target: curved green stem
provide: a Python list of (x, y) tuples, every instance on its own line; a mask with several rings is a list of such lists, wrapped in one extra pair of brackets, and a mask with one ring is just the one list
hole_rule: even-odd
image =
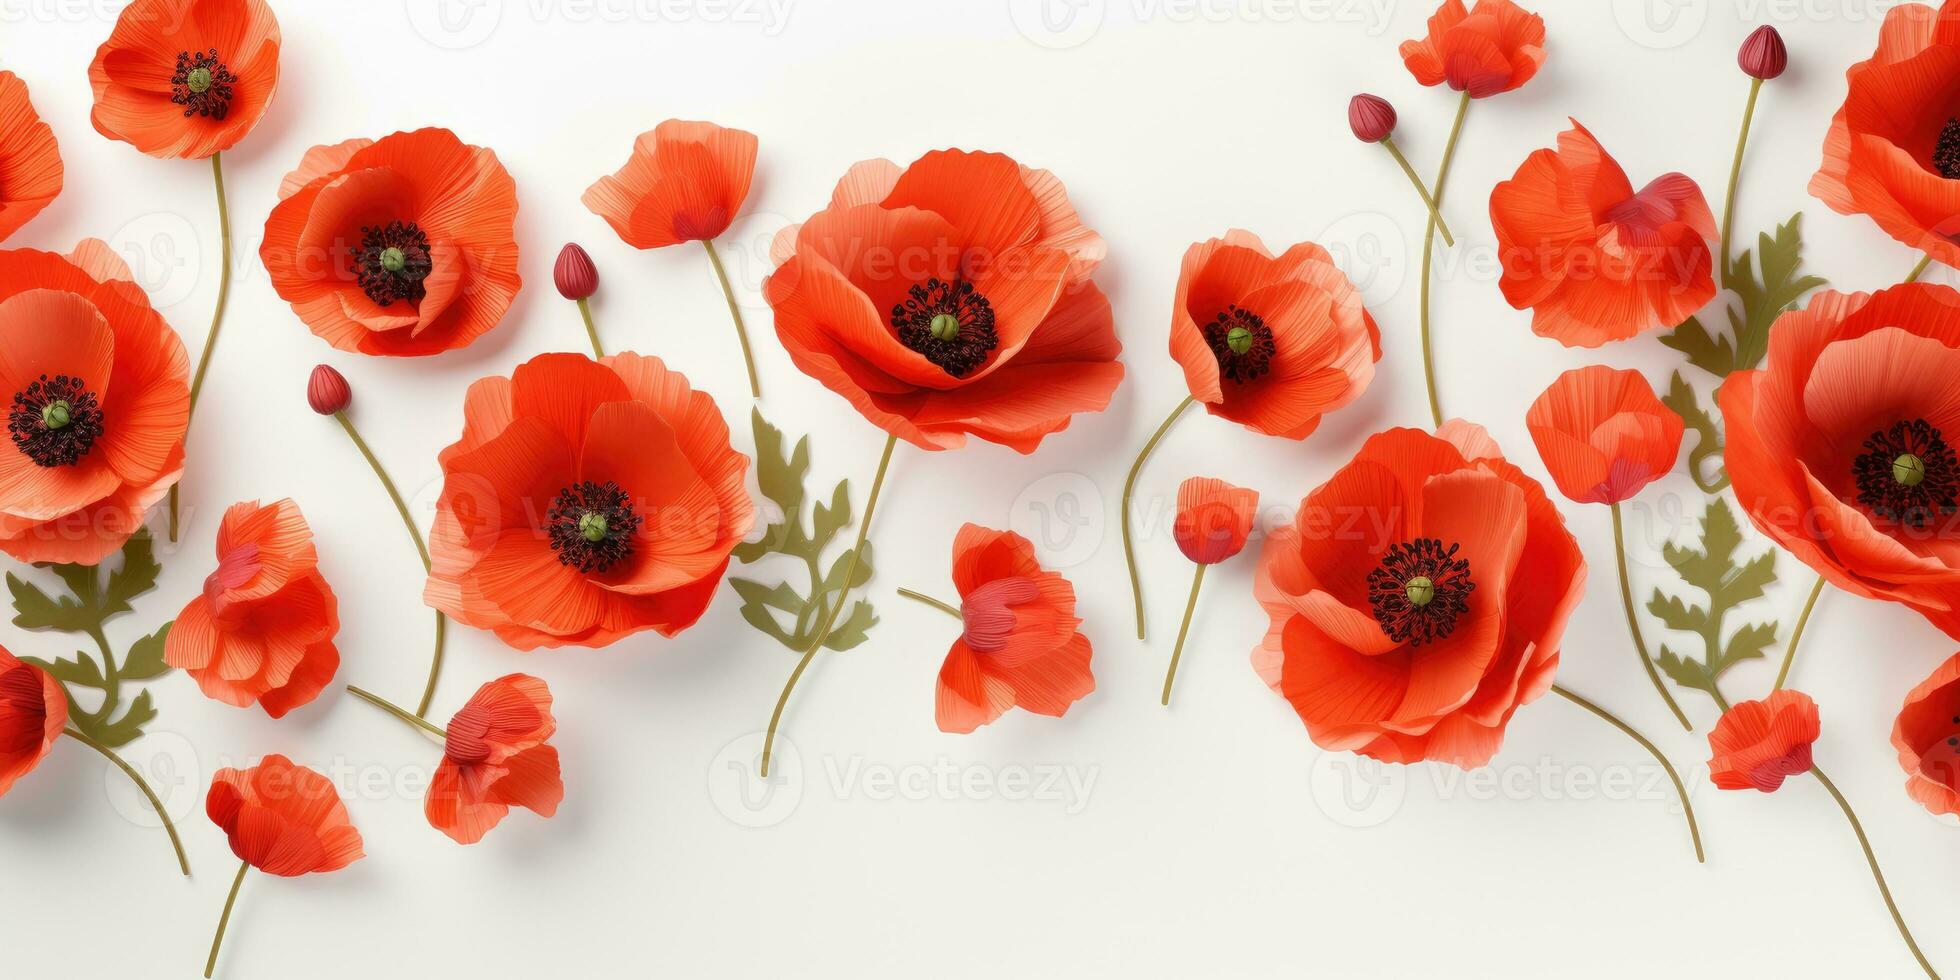
[(1666, 687), (1655, 666), (1644, 641), (1631, 588), (1624, 536), (1622, 512), (1619, 502), (1611, 505), (1612, 521), (1622, 600), (1629, 628), (1636, 652), (1650, 681), (1670, 710), (1686, 731), (1693, 731), (1692, 724)]
[(964, 619), (963, 614), (960, 609), (950, 604), (919, 592), (904, 588), (900, 588), (896, 590), (899, 595), (936, 608), (958, 619)]
[(1902, 282), (1911, 283), (1919, 281), (1929, 266), (1933, 256), (1929, 253), (1924, 255)]
[(1161, 704), (1167, 708), (1169, 702), (1174, 680), (1206, 570), (1208, 566), (1202, 563), (1198, 563), (1184, 614), (1162, 689)]
[(89, 747), (107, 759), (129, 777), (146, 798), (162, 822), (174, 849), (183, 875), (188, 877), (190, 873), (186, 854), (175, 826), (160, 799), (142, 776), (115, 752), (73, 727), (66, 727), (63, 733)]
[(1794, 628), (1772, 691), (1781, 690), (1785, 685), (1797, 652), (1799, 643), (1811, 614), (1825, 584), (1824, 578), (1820, 576), (1809, 596)]
[[(1433, 264), (1434, 240), (1438, 227), (1436, 213), (1432, 213), (1426, 224), (1422, 255), (1419, 307), (1422, 354), (1429, 404), (1434, 424), (1440, 428), (1444, 418), (1439, 399), (1431, 340), (1431, 275)], [(1471, 99), (1467, 91), (1460, 100), (1433, 187), (1433, 204), (1439, 209), (1444, 197), (1446, 184)]]
[[(377, 457), (355, 427), (344, 410), (334, 416), (375, 473), (394, 505), (415, 546), (426, 573), (432, 569), (430, 553), (420, 530), (413, 518), (404, 497)], [(438, 609), (435, 614), (435, 636), (430, 673), (416, 715), (426, 716), (436, 688), (443, 663), (446, 637), (446, 616)]]
[(1455, 241), (1449, 228), (1429, 190), (1390, 136), (1384, 138), (1381, 142), (1408, 178), (1420, 196), (1428, 211), (1431, 219), (1435, 222), (1443, 237), (1446, 245), (1454, 247)]
[(870, 525), (885, 479), (896, 442), (896, 436), (888, 436), (871, 488), (854, 546), (847, 561), (837, 604), (826, 612), (810, 646), (806, 649), (781, 692), (773, 710), (766, 734), (760, 765), (760, 774), (764, 779), (768, 776), (776, 732), (792, 691), (826, 640), (838, 614), (847, 604), (851, 583), (867, 540)]
[(733, 320), (751, 384), (752, 397), (760, 399), (759, 378), (744, 320), (730, 282), (716, 248), (711, 240), (702, 239), (702, 243), (709, 257), (724, 294), (729, 311)]
[(447, 739), (446, 730), (427, 721), (421, 715), (413, 714), (374, 694), (356, 686), (347, 685), (346, 692), (390, 714), (421, 731), (439, 738)]
[(208, 980), (213, 976), (217, 959), (234, 906), (247, 871), (250, 867), (249, 863), (242, 862), (228, 894), (213, 940), (203, 975)]
[(1705, 856), (1697, 822), (1689, 796), (1681, 779), (1670, 762), (1650, 740), (1606, 710), (1585, 698), (1561, 686), (1554, 685), (1552, 691), (1556, 693), (1605, 721), (1631, 738), (1645, 749), (1663, 768), (1673, 784), (1685, 815), (1698, 862), (1705, 863)]
[(602, 359), (605, 355), (589, 305), (588, 299), (581, 298), (575, 301), (589, 338), (595, 359)]
[(1763, 83), (1761, 78), (1753, 78), (1741, 124), (1728, 180), (1723, 217), (1720, 232), (1720, 273), (1725, 286), (1731, 275), (1732, 251), (1732, 227), (1740, 170), (1758, 99)]
[[(194, 411), (213, 357), (227, 304), (232, 272), (232, 238), (220, 153), (215, 153), (210, 157), (216, 193), (221, 236), (221, 258), (219, 291), (212, 319), (201, 355), (190, 386), (187, 420)], [(179, 538), (179, 488), (173, 484), (168, 495), (168, 539), (174, 543)]]
[(1853, 829), (1887, 909), (1907, 947), (1928, 977), (1939, 980), (1939, 976), (1920, 949), (1905, 922), (1893, 898), (1862, 825), (1846, 799), (1822, 770), (1813, 766), (1812, 773), (1837, 803)]
[(1131, 502), (1136, 482), (1145, 462), (1176, 421), (1196, 401), (1195, 397), (1187, 397), (1172, 411), (1142, 448), (1127, 475), (1121, 499), (1120, 518), (1125, 555), (1132, 586), (1136, 620), (1136, 635), (1140, 641), (1146, 636), (1146, 619), (1132, 531)]

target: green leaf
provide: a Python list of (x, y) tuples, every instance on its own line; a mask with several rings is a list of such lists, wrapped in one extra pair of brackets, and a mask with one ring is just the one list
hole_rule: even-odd
[(1687, 585), (1706, 594), (1707, 605), (1694, 604), (1656, 590), (1646, 608), (1669, 630), (1696, 635), (1701, 639), (1704, 653), (1701, 659), (1683, 656), (1662, 643), (1657, 664), (1678, 685), (1715, 695), (1719, 678), (1738, 663), (1763, 657), (1765, 649), (1776, 640), (1777, 623), (1743, 623), (1730, 634), (1728, 620), (1742, 605), (1761, 598), (1766, 588), (1775, 581), (1775, 550), (1737, 562), (1744, 538), (1736, 516), (1724, 498), (1711, 497), (1703, 514), (1697, 546), (1663, 545), (1663, 556)]
[(33, 657), (20, 658), (43, 668), (65, 685), (102, 690), (106, 683), (100, 668), (93, 657), (85, 653), (77, 652), (74, 659), (62, 659), (49, 661)]
[(132, 646), (122, 666), (121, 675), (124, 680), (146, 681), (161, 677), (172, 668), (164, 661), (164, 652), (168, 632), (174, 623), (166, 623), (154, 633), (139, 639)]
[(859, 600), (854, 604), (850, 616), (842, 622), (835, 625), (827, 637), (824, 646), (835, 651), (846, 651), (866, 641), (868, 632), (878, 621), (868, 601)]
[(1733, 300), (1725, 305), (1729, 334), (1717, 334), (1692, 317), (1660, 340), (1664, 345), (1685, 353), (1689, 362), (1721, 380), (1736, 370), (1754, 369), (1766, 354), (1774, 321), (1811, 291), (1826, 284), (1823, 278), (1798, 274), (1802, 261), (1801, 211), (1770, 233), (1759, 234), (1754, 253), (1745, 248), (1731, 263), (1725, 255), (1723, 283), (1734, 294)]
[(131, 600), (155, 588), (162, 567), (154, 558), (152, 537), (146, 528), (140, 528), (123, 547), (123, 564), (110, 575), (103, 611), (104, 617), (131, 610)]
[(58, 600), (50, 597), (38, 587), (10, 573), (6, 577), (7, 586), (12, 596), (16, 614), (12, 622), (23, 629), (39, 631), (84, 632), (101, 619), (74, 599), (65, 596)]
[(786, 583), (779, 583), (772, 587), (751, 580), (731, 577), (729, 581), (744, 601), (781, 610), (792, 615), (801, 615), (807, 603)]
[(1668, 392), (1661, 400), (1683, 420), (1685, 426), (1696, 434), (1697, 440), (1688, 457), (1689, 471), (1695, 483), (1706, 493), (1720, 493), (1728, 484), (1728, 478), (1719, 462), (1713, 475), (1709, 475), (1707, 461), (1721, 457), (1723, 450), (1723, 437), (1719, 426), (1712, 413), (1702, 407), (1694, 388), (1676, 371), (1672, 376)]
[(142, 728), (158, 716), (152, 704), (149, 691), (145, 690), (137, 695), (126, 712), (114, 721), (106, 721), (96, 717), (86, 717), (82, 719), (71, 719), (83, 732), (109, 748), (117, 748), (128, 744), (142, 735)]

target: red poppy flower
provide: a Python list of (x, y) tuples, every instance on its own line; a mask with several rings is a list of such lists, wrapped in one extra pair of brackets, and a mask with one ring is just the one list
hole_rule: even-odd
[(1477, 0), (1474, 9), (1467, 9), (1461, 0), (1446, 0), (1427, 21), (1427, 36), (1402, 42), (1399, 52), (1411, 74), (1425, 87), (1447, 82), (1450, 88), (1478, 99), (1520, 88), (1534, 76), (1545, 61), (1543, 19), (1507, 0)]
[(1818, 708), (1810, 697), (1798, 691), (1782, 689), (1763, 700), (1739, 702), (1724, 714), (1708, 737), (1711, 750), (1710, 777), (1716, 787), (1726, 790), (1754, 789), (1771, 793), (1781, 787), (1786, 777), (1808, 772), (1812, 767), (1812, 745), (1821, 732)]
[(4, 795), (18, 779), (33, 770), (48, 753), (63, 731), (69, 717), (66, 696), (60, 683), (43, 669), (15, 658), (9, 651), (0, 646), (0, 795)]
[(1272, 532), (1263, 551), (1254, 591), (1270, 617), (1270, 629), (1252, 659), (1263, 680), (1291, 703), (1317, 745), (1399, 763), (1435, 760), (1473, 769), (1490, 761), (1515, 710), (1551, 689), (1563, 630), (1584, 589), (1585, 563), (1575, 541), (1540, 486), (1503, 458), (1483, 429), (1455, 420), (1432, 434), (1398, 428), (1370, 437), (1353, 461), (1304, 499), (1295, 523)]
[(424, 597), (430, 605), (467, 624), (490, 630), (518, 650), (569, 645), (601, 647), (648, 628), (671, 638), (698, 620), (712, 599), (735, 547), (752, 525), (753, 513), (744, 481), (748, 459), (730, 447), (728, 428), (713, 400), (655, 358), (626, 353), (596, 362), (577, 354), (544, 354), (518, 367), (513, 377), (478, 380), (468, 391), (463, 437), (439, 455), (445, 478), (431, 539), (433, 568)]
[(4, 240), (39, 213), (59, 194), (63, 183), (64, 169), (52, 131), (33, 109), (25, 83), (10, 71), (0, 71), (0, 240)]
[(543, 680), (525, 674), (512, 674), (483, 685), (449, 723), (443, 760), (436, 771), (426, 800), (426, 814), (430, 824), (461, 844), (475, 844), (515, 806), (529, 809), (546, 818), (553, 816), (564, 794), (557, 750), (546, 743), (557, 727), (551, 713), (552, 696)]
[(1045, 436), (1066, 428), (1073, 414), (1104, 410), (1123, 375), (1109, 302), (1089, 278), (1105, 252), (1101, 238), (1082, 224), (1056, 177), (999, 154), (948, 150), (929, 153), (905, 169), (880, 159), (857, 164), (839, 184), (828, 208), (776, 240), (780, 267), (764, 283), (780, 339), (799, 368), (845, 398), (879, 428), (927, 450), (958, 449), (970, 434), (1030, 454)]
[(1895, 5), (1886, 12), (1874, 56), (1847, 69), (1847, 95), (1826, 136), (1820, 168), (1810, 182), (1809, 191), (1841, 214), (1867, 214), (1893, 238), (1948, 265), (1960, 265), (1960, 246), (1953, 237), (1960, 229), (1960, 116), (1955, 115), (1951, 93), (1960, 82), (1960, 4), (1950, 0), (1937, 8), (1916, 4)]
[(274, 876), (289, 877), (340, 870), (363, 856), (363, 844), (333, 783), (318, 773), (276, 754), (264, 757), (259, 765), (242, 771), (226, 767), (215, 774), (207, 796), (207, 816), (227, 835), (232, 852), (251, 867)]
[(336, 596), (318, 570), (313, 536), (297, 504), (287, 498), (265, 507), (253, 502), (235, 504), (225, 512), (217, 536), (218, 567), (205, 580), (202, 592), (185, 606), (166, 638), (165, 662), (190, 674), (207, 697), (241, 708), (257, 703), (274, 719), (314, 700), (336, 674), (341, 660), (334, 642), (339, 628)]
[(1737, 498), (1757, 528), (1833, 584), (1854, 595), (1904, 602), (1951, 636), (1960, 635), (1960, 460), (1947, 436), (1960, 434), (1960, 406), (1950, 379), (1960, 370), (1960, 293), (1943, 285), (1911, 283), (1866, 295), (1824, 291), (1777, 319), (1763, 367), (1731, 374), (1718, 393), (1726, 434), (1725, 461)]
[(521, 286), (514, 223), (518, 205), (514, 182), (492, 150), (465, 144), (447, 129), (426, 129), (311, 148), (280, 186), (280, 200), (267, 220), (260, 255), (275, 288), (313, 332), (341, 350), (386, 356), (423, 356), (466, 346), (499, 324)]
[(1323, 415), (1356, 400), (1369, 384), (1381, 355), (1379, 328), (1363, 306), (1359, 294), (1325, 249), (1313, 243), (1297, 244), (1276, 259), (1253, 233), (1232, 229), (1224, 237), (1193, 245), (1184, 256), (1173, 311), (1169, 351), (1183, 369), (1190, 394), (1212, 413), (1266, 434), (1302, 440), (1317, 428)]
[(1960, 653), (1948, 659), (1908, 694), (1895, 722), (1891, 739), (1907, 777), (1907, 793), (1933, 814), (1960, 814)]
[(1063, 716), (1072, 704), (1094, 691), (1090, 641), (1077, 629), (1082, 621), (1075, 616), (1075, 590), (1065, 578), (1040, 566), (1031, 543), (1016, 533), (989, 529), (968, 523), (959, 530), (953, 546), (953, 578), (960, 595), (964, 632), (953, 644), (939, 673), (936, 701), (936, 720), (941, 731), (965, 734), (995, 720), (1014, 707), (1049, 716)]
[(1489, 205), (1504, 270), (1500, 285), (1513, 308), (1533, 310), (1533, 331), (1569, 346), (1595, 347), (1649, 330), (1676, 326), (1715, 296), (1709, 240), (1718, 233), (1712, 214), (1695, 181), (1679, 173), (1662, 174), (1636, 193), (1623, 170), (1585, 128), (1573, 120), (1573, 128), (1559, 135), (1558, 148), (1533, 151), (1511, 179), (1496, 185)]
[(1245, 545), (1256, 517), (1259, 496), (1257, 491), (1234, 486), (1217, 479), (1193, 477), (1180, 484), (1173, 533), (1180, 549), (1192, 562), (1207, 565), (1220, 563), (1237, 555)]
[(129, 143), (153, 157), (202, 159), (233, 147), (257, 125), (274, 94), (279, 76), (280, 30), (271, 10), (263, 0), (133, 0), (120, 14), (110, 38), (100, 46), (88, 70), (95, 101), (91, 121), (103, 136)]
[(1665, 406), (1639, 373), (1596, 365), (1564, 372), (1531, 406), (1525, 419), (1534, 443), (1560, 491), (1575, 502), (1618, 504), (1636, 495), (1644, 486), (1673, 469), (1684, 431), (1681, 418)]
[(588, 210), (606, 220), (626, 243), (640, 249), (653, 249), (693, 241), (710, 241), (724, 233), (743, 205), (752, 183), (759, 142), (753, 134), (704, 122), (668, 120), (639, 137), (623, 169), (594, 183), (581, 198)]
[(90, 238), (67, 256), (31, 250), (0, 251), (0, 398), (10, 398), (7, 423), (12, 449), (0, 448), (0, 550), (21, 561), (95, 564), (118, 549), (141, 525), (144, 512), (164, 496), (181, 475), (189, 411), (188, 358), (183, 345), (132, 280), (127, 266), (103, 243)]

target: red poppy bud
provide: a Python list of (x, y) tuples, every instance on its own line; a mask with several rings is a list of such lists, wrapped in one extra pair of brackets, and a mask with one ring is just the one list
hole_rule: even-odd
[(596, 292), (598, 285), (598, 275), (596, 267), (587, 252), (580, 245), (569, 243), (560, 251), (554, 270), (555, 287), (568, 300), (582, 300), (588, 298)]
[(1787, 47), (1779, 32), (1772, 26), (1764, 25), (1749, 35), (1740, 48), (1738, 62), (1743, 71), (1754, 78), (1765, 80), (1777, 78), (1786, 70), (1788, 62)]
[(1350, 126), (1356, 138), (1364, 142), (1377, 143), (1385, 139), (1392, 133), (1397, 121), (1396, 111), (1388, 101), (1378, 96), (1364, 93), (1354, 96), (1349, 105), (1348, 114)]
[(318, 414), (330, 416), (345, 410), (351, 404), (352, 394), (350, 385), (342, 374), (330, 366), (322, 364), (313, 369), (307, 388), (307, 398), (310, 406)]

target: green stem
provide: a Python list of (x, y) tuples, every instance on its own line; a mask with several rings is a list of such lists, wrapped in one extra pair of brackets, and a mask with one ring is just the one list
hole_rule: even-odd
[[(194, 411), (215, 350), (229, 294), (232, 260), (232, 238), (220, 153), (215, 153), (210, 157), (216, 193), (221, 236), (221, 261), (219, 291), (211, 323), (190, 388), (186, 422)], [(174, 543), (179, 539), (179, 487), (173, 484), (168, 494), (168, 539)]]
[(183, 875), (188, 877), (190, 873), (186, 854), (177, 831), (161, 800), (143, 777), (115, 752), (74, 727), (66, 727), (62, 732), (89, 747), (107, 759), (131, 779), (147, 799), (162, 822), (174, 849)]
[(208, 980), (213, 976), (217, 959), (234, 906), (247, 871), (250, 866), (248, 862), (242, 862), (228, 894), (213, 940), (203, 976)]
[(1561, 686), (1554, 685), (1552, 691), (1600, 718), (1627, 735), (1644, 748), (1663, 768), (1672, 782), (1684, 811), (1698, 862), (1705, 863), (1705, 857), (1697, 823), (1689, 796), (1677, 772), (1670, 762), (1650, 740), (1606, 710), (1585, 698)]
[[(1434, 240), (1437, 229), (1437, 213), (1432, 213), (1427, 222), (1422, 253), (1419, 309), (1422, 351), (1426, 385), (1433, 422), (1440, 428), (1443, 418), (1437, 386), (1431, 339), (1431, 275), (1433, 264)], [(1460, 100), (1433, 187), (1433, 205), (1439, 208), (1443, 200), (1447, 181), (1471, 99), (1467, 91)]]
[(1846, 799), (1823, 771), (1813, 765), (1812, 773), (1837, 803), (1852, 827), (1889, 913), (1909, 950), (1928, 977), (1938, 980), (1939, 976), (1922, 953), (1896, 905), (1862, 825)]
[(589, 338), (595, 359), (602, 359), (605, 355), (595, 323), (589, 307), (588, 298), (579, 298), (576, 302)]
[[(415, 546), (426, 572), (432, 569), (430, 553), (420, 530), (413, 519), (405, 498), (344, 410), (333, 415), (375, 473), (394, 505)], [(446, 635), (446, 617), (439, 609), (435, 614), (435, 638), (430, 673), (416, 713), (418, 717), (426, 715), (433, 697), (443, 664)]]
[(936, 608), (962, 621), (964, 617), (960, 609), (950, 604), (919, 592), (904, 588), (900, 588), (896, 590), (899, 595)]
[(1455, 247), (1455, 240), (1449, 228), (1429, 190), (1395, 143), (1392, 137), (1385, 137), (1381, 142), (1408, 178), (1420, 196), (1429, 212), (1430, 217), (1437, 225), (1447, 246)]
[(1811, 614), (1825, 584), (1825, 580), (1820, 576), (1809, 596), (1794, 628), (1781, 666), (1772, 691), (1781, 690), (1786, 683), (1804, 631)]
[(1902, 282), (1908, 283), (1917, 282), (1928, 268), (1932, 260), (1932, 255), (1929, 253), (1924, 255)]
[(767, 778), (772, 757), (775, 734), (792, 691), (826, 640), (838, 614), (847, 604), (852, 581), (867, 540), (869, 528), (885, 479), (896, 442), (896, 436), (888, 436), (871, 488), (854, 546), (847, 561), (837, 604), (825, 614), (810, 646), (806, 649), (781, 692), (773, 710), (766, 734), (760, 765), (760, 776)]
[(1720, 230), (1720, 264), (1722, 279), (1725, 287), (1732, 274), (1732, 227), (1740, 170), (1758, 99), (1763, 83), (1761, 78), (1753, 78), (1741, 124), (1728, 180), (1722, 224)]
[(1161, 705), (1167, 707), (1169, 703), (1174, 680), (1206, 570), (1209, 566), (1202, 563), (1198, 563), (1184, 614), (1162, 689)]
[(347, 685), (346, 692), (375, 706), (423, 732), (444, 739), (448, 738), (445, 730), (429, 722), (419, 715), (414, 714), (359, 687)]
[(1693, 731), (1693, 726), (1667, 688), (1655, 667), (1643, 637), (1631, 588), (1624, 536), (1622, 512), (1619, 502), (1611, 505), (1612, 520), (1621, 593), (1627, 621), (1636, 652), (1646, 673), (1657, 692), (1686, 731)]
[(1123, 490), (1120, 513), (1122, 535), (1126, 560), (1132, 586), (1136, 620), (1136, 635), (1140, 641), (1146, 636), (1146, 619), (1132, 531), (1131, 501), (1137, 479), (1145, 462), (1176, 421), (1196, 401), (1195, 397), (1188, 397), (1176, 406), (1142, 448), (1128, 473)]
[(100, 707), (89, 717), (99, 722), (108, 722), (120, 702), (120, 667), (101, 626), (97, 625), (87, 629), (87, 633), (97, 645), (102, 663), (102, 684), (103, 698)]
[(735, 326), (749, 377), (753, 398), (760, 399), (759, 378), (742, 314), (721, 259), (712, 241), (703, 239), (702, 243), (709, 257), (724, 294), (729, 311)]

